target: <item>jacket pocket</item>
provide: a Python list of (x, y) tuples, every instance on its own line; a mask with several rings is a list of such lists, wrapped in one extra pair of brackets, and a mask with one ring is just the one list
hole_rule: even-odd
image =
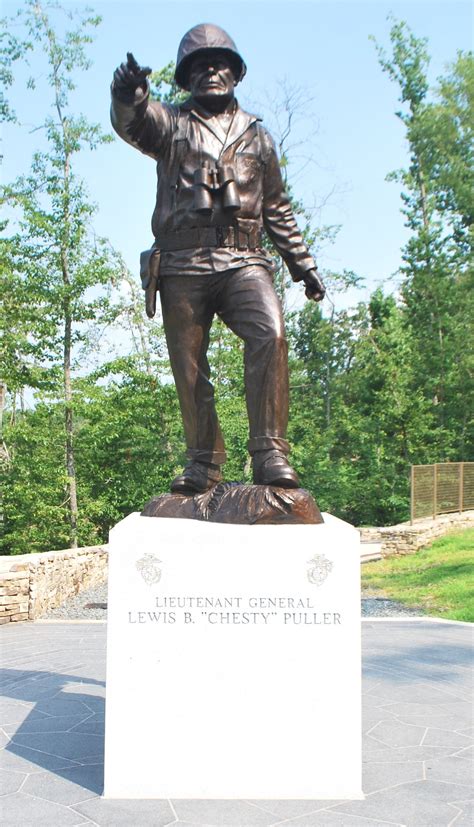
[(261, 176), (262, 162), (258, 155), (248, 152), (241, 152), (235, 154), (235, 168), (237, 180), (237, 183), (247, 184), (253, 182)]

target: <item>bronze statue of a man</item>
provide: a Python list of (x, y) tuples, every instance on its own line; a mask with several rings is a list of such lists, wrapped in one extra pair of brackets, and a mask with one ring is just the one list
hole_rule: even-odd
[(151, 227), (155, 238), (147, 281), (147, 314), (153, 316), (159, 263), (159, 288), (165, 332), (184, 425), (188, 464), (171, 485), (172, 492), (192, 494), (206, 491), (221, 480), (221, 467), (227, 456), (216, 412), (207, 354), (210, 327), (216, 313), (244, 342), (245, 387), (254, 483), (292, 488), (299, 486), (297, 475), (288, 462), (289, 445), (286, 439), (288, 415), (288, 363), (282, 309), (273, 285), (273, 262), (262, 246), (262, 231), (266, 232), (287, 265), (294, 281), (304, 281), (307, 297), (319, 302), (326, 293), (297, 225), (282, 180), (277, 154), (272, 139), (257, 117), (242, 111), (233, 93), (247, 69), (230, 35), (213, 24), (196, 25), (184, 36), (179, 47), (175, 78), (180, 87), (190, 92), (190, 98), (180, 105), (150, 102), (147, 76), (151, 70), (140, 68), (132, 54), (115, 72), (112, 87), (112, 123), (120, 137), (157, 161), (158, 189)]

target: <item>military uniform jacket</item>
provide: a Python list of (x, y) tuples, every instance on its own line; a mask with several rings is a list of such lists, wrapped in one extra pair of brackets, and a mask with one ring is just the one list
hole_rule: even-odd
[[(234, 227), (241, 238), (255, 237), (255, 231), (264, 229), (287, 265), (294, 282), (302, 280), (306, 272), (315, 267), (295, 220), (283, 183), (274, 142), (257, 117), (242, 111), (236, 100), (233, 118), (226, 134), (218, 117), (202, 109), (191, 99), (178, 106), (149, 101), (148, 92), (140, 97), (130, 94), (118, 95), (112, 86), (111, 118), (114, 129), (128, 143), (156, 160), (158, 181), (156, 203), (152, 219), (152, 230), (158, 247), (164, 238), (170, 250), (170, 238), (183, 238), (183, 230), (195, 238), (197, 229)], [(218, 246), (207, 249), (199, 245), (162, 254), (162, 273), (200, 273), (259, 263), (271, 268), (271, 259), (263, 249), (240, 248), (235, 243), (232, 247)], [(194, 172), (205, 164), (210, 166), (229, 165), (233, 167), (241, 204), (240, 210), (236, 213), (224, 209), (221, 200), (216, 197), (212, 216), (201, 214), (194, 209)]]

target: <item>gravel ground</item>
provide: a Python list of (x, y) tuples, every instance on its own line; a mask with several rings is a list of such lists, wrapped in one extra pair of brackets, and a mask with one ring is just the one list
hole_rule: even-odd
[(78, 619), (95, 620), (105, 620), (107, 617), (107, 583), (84, 590), (74, 597), (67, 600), (60, 606), (51, 610), (42, 616), (42, 620), (48, 618), (70, 620)]
[[(103, 585), (85, 590), (79, 594), (63, 603), (60, 607), (50, 610), (43, 618), (70, 620), (80, 619), (85, 620), (105, 620), (107, 616), (107, 582)], [(362, 617), (391, 617), (418, 616), (423, 612), (415, 609), (409, 609), (394, 601), (382, 598), (363, 592), (361, 604)]]
[(415, 609), (406, 607), (401, 604), (389, 599), (378, 597), (363, 593), (361, 601), (361, 611), (362, 617), (392, 617), (419, 616), (423, 614), (422, 609)]

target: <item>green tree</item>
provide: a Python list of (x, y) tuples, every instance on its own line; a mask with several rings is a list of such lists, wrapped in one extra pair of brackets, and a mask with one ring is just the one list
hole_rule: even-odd
[(84, 116), (72, 114), (70, 99), (77, 71), (90, 69), (85, 47), (91, 42), (90, 32), (101, 20), (85, 12), (78, 15), (63, 11), (75, 27), (64, 31), (55, 14), (59, 7), (43, 6), (34, 0), (28, 0), (18, 16), (25, 30), (25, 43), (32, 44), (36, 60), (44, 60), (54, 117), (47, 115), (40, 126), (46, 141), (46, 150), (35, 152), (30, 172), (5, 187), (2, 196), (17, 211), (17, 225), (7, 242), (11, 268), (7, 269), (7, 278), (14, 278), (16, 291), (28, 299), (20, 305), (27, 308), (19, 326), (23, 328), (29, 311), (34, 315), (33, 325), (22, 347), (20, 335), (11, 347), (10, 372), (15, 361), (24, 364), (24, 355), (29, 352), (33, 339), (56, 393), (62, 395), (64, 412), (65, 498), (72, 547), (78, 542), (78, 508), (74, 448), (73, 395), (73, 350), (87, 341), (87, 325), (107, 309), (107, 298), (95, 289), (108, 283), (115, 268), (107, 244), (93, 236), (91, 224), (94, 209), (88, 199), (84, 183), (74, 173), (75, 156), (84, 148), (93, 149), (112, 138), (103, 134), (99, 126), (89, 123)]
[(19, 61), (25, 61), (28, 53), (33, 47), (31, 40), (18, 37), (7, 27), (5, 20), (1, 20), (4, 26), (0, 35), (0, 121), (13, 122), (17, 121), (16, 113), (7, 97), (6, 92), (14, 83), (14, 71), (15, 64)]
[(164, 67), (151, 73), (149, 77), (150, 87), (150, 97), (154, 100), (160, 101), (171, 104), (178, 104), (189, 98), (189, 93), (181, 89), (177, 85), (174, 80), (175, 64), (172, 60)]
[(425, 462), (433, 443), (432, 416), (421, 391), (413, 391), (413, 357), (410, 333), (404, 322), (403, 309), (392, 296), (385, 296), (377, 289), (368, 302), (324, 318), (318, 307), (308, 306), (295, 318), (291, 336), (299, 359), (299, 383), (292, 387), (293, 404), (290, 431), (303, 484), (313, 492), (322, 507), (356, 524), (386, 524), (408, 518), (409, 464)]
[(472, 384), (473, 372), (472, 349), (473, 273), (472, 266), (472, 201), (469, 197), (473, 182), (473, 60), (470, 54), (460, 54), (445, 78), (441, 78), (431, 94), (427, 77), (429, 59), (426, 40), (415, 37), (404, 22), (393, 21), (390, 33), (392, 52), (389, 56), (377, 46), (381, 68), (398, 84), (402, 109), (396, 114), (404, 124), (410, 153), (410, 167), (388, 176), (402, 184), (403, 210), (411, 235), (404, 250), (402, 294), (405, 304), (404, 322), (409, 326), (413, 348), (413, 390), (421, 389), (431, 408), (433, 424), (439, 436), (431, 460), (466, 459), (473, 453), (472, 412)]
[[(132, 511), (140, 511), (152, 494), (167, 490), (170, 481), (184, 461), (180, 420), (175, 389), (170, 383), (163, 383), (139, 367), (135, 356), (115, 360), (86, 377), (75, 380), (74, 427), (77, 492), (80, 505), (77, 528), (81, 546), (107, 541), (109, 528)], [(12, 423), (8, 418), (5, 424), (5, 438), (12, 458), (3, 488), (4, 506), (4, 528), (0, 546), (2, 554), (13, 554), (68, 547), (70, 541), (68, 516), (64, 506), (64, 414), (62, 402), (52, 400), (40, 402), (28, 409)]]
[(174, 387), (169, 381), (161, 382), (154, 370), (148, 374), (132, 355), (103, 366), (95, 373), (81, 380), (80, 401), (77, 406), (77, 458), (78, 490), (85, 503), (85, 510), (89, 523), (89, 532), (94, 531), (99, 539), (106, 539), (109, 528), (132, 511), (140, 511), (152, 495), (169, 490), (169, 480), (179, 471), (184, 458), (184, 451), (177, 397)]

